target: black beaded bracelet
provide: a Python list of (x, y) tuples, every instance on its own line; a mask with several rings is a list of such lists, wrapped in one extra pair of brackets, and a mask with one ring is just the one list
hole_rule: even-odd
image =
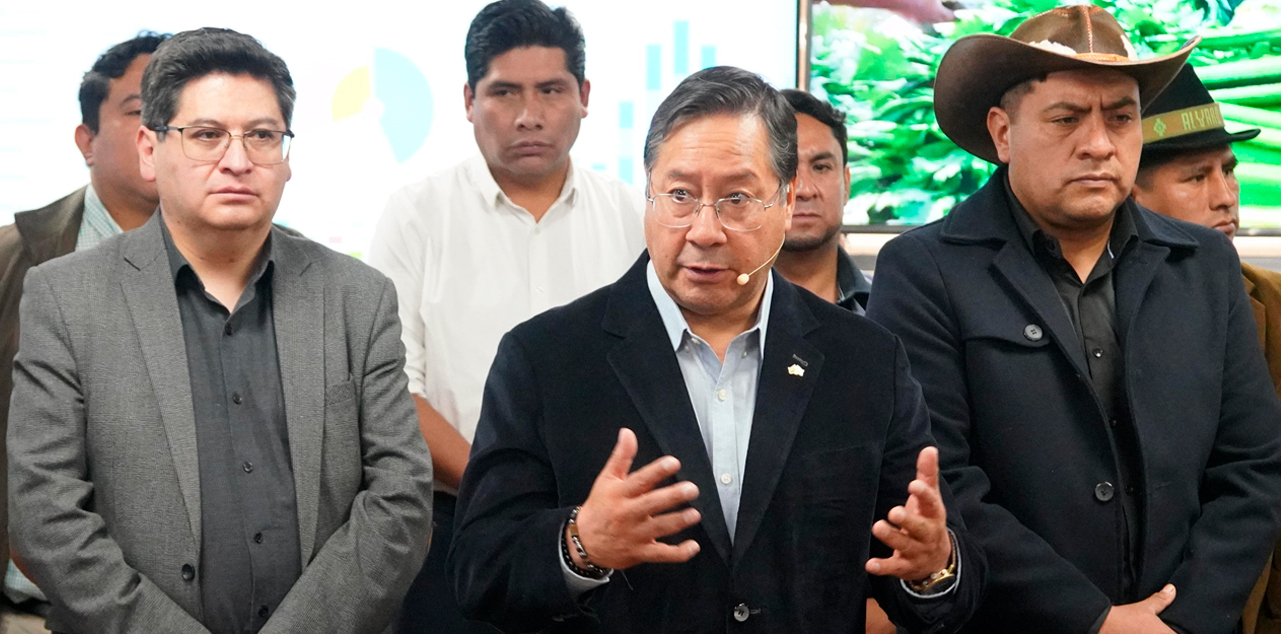
[(561, 540), (561, 550), (566, 565), (575, 573), (586, 578), (601, 579), (608, 575), (610, 570), (593, 564), (583, 547), (577, 531), (576, 518), (582, 506), (576, 506), (572, 511), (562, 531), (562, 536), (567, 529), (570, 534), (570, 538), (581, 560), (586, 564), (586, 568), (582, 568), (576, 565), (563, 538)]

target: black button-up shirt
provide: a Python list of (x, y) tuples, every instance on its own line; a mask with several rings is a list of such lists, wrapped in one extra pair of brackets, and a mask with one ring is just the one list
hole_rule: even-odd
[[(1026, 243), (1038, 262), (1050, 276), (1074, 328), (1089, 371), (1088, 381), (1099, 404), (1113, 450), (1120, 464), (1119, 482), (1110, 487), (1120, 501), (1126, 533), (1121, 549), (1125, 556), (1121, 588), (1129, 600), (1144, 598), (1135, 596), (1141, 528), (1138, 523), (1140, 509), (1136, 493), (1141, 482), (1140, 473), (1141, 458), (1128, 404), (1123, 357), (1117, 322), (1114, 277), (1115, 268), (1137, 237), (1136, 225), (1127, 206), (1123, 205), (1117, 210), (1107, 245), (1086, 279), (1082, 281), (1074, 268), (1063, 256), (1059, 242), (1039, 228), (1010, 189), (1007, 179), (1006, 190), (1017, 223)], [(1112, 496), (1104, 496), (1101, 502), (1111, 501)]]
[(843, 247), (837, 247), (837, 284), (839, 297), (835, 304), (860, 315), (865, 314), (865, 310), (871, 290), (871, 283)]
[(299, 531), (282, 384), (275, 335), (271, 286), (273, 264), (270, 238), (264, 247), (250, 282), (230, 313), (210, 294), (164, 228), (163, 233), (181, 314), (195, 416), (201, 502), (201, 560), (199, 569), (204, 625), (214, 634), (253, 634), (261, 629), (302, 573)]

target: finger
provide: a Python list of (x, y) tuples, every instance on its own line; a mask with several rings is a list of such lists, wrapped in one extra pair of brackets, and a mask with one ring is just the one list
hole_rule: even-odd
[(671, 456), (665, 456), (655, 460), (627, 476), (623, 492), (626, 497), (637, 497), (652, 489), (657, 484), (678, 472), (680, 468), (679, 460)]
[(1171, 584), (1167, 584), (1162, 590), (1150, 596), (1142, 602), (1148, 608), (1152, 610), (1152, 614), (1158, 615), (1172, 603), (1175, 598), (1176, 592), (1175, 586)]
[(644, 562), (657, 563), (682, 563), (697, 555), (700, 550), (699, 544), (693, 540), (687, 540), (677, 545), (670, 545), (656, 542), (643, 548), (639, 558)]
[(941, 494), (936, 482), (933, 486), (923, 480), (915, 480), (908, 485), (909, 501), (908, 508), (915, 510), (917, 515), (934, 520), (946, 520), (946, 510)]
[(913, 550), (917, 544), (910, 536), (883, 520), (875, 523), (872, 528), (872, 532), (873, 536), (890, 548), (896, 551), (902, 551)]
[(646, 531), (655, 539), (675, 534), (698, 523), (702, 515), (695, 509), (690, 509), (659, 515), (648, 520), (645, 527)]
[(907, 580), (918, 580), (929, 574), (918, 572), (918, 567), (897, 554), (889, 559), (872, 558), (868, 560), (865, 569), (871, 574), (879, 576), (891, 576)]
[(610, 476), (620, 480), (626, 479), (637, 451), (637, 440), (634, 432), (627, 428), (620, 428), (617, 442), (601, 472), (600, 476)]
[(939, 467), (938, 466), (938, 449), (934, 447), (925, 447), (918, 455), (916, 479), (924, 482), (928, 485), (936, 489), (938, 488)]
[(908, 507), (894, 507), (887, 515), (887, 520), (908, 535), (923, 541), (931, 541), (937, 536), (937, 532), (943, 529), (945, 523), (942, 519), (926, 517), (919, 512), (919, 504), (913, 504), (909, 503)]
[(679, 482), (675, 484), (645, 493), (631, 502), (627, 511), (646, 516), (657, 515), (678, 505), (696, 499), (699, 494), (698, 486), (689, 482)]

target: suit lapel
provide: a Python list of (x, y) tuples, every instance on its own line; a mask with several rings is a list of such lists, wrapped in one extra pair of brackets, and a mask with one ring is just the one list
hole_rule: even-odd
[(1035, 260), (1022, 242), (1006, 241), (1004, 246), (993, 259), (993, 267), (998, 275), (1006, 280), (1019, 298), (1038, 318), (1064, 355), (1071, 361), (1078, 373), (1089, 376), (1085, 358), (1069, 316), (1055, 287), (1043, 268)]
[(729, 562), (731, 551), (730, 540), (709, 459), (676, 357), (663, 326), (661, 318), (649, 294), (645, 276), (648, 256), (644, 255), (615, 286), (603, 326), (607, 331), (626, 337), (606, 355), (610, 364), (663, 454), (675, 456), (682, 464), (676, 478), (694, 483), (699, 489), (699, 497), (690, 504), (703, 516), (700, 523), (723, 561)]
[(823, 353), (802, 338), (819, 324), (802, 303), (796, 290), (779, 276), (774, 275), (775, 289), (758, 383), (757, 395), (742, 488), (732, 560), (732, 566), (742, 559), (764, 519), (791, 451), (793, 442), (824, 361)]
[(979, 191), (956, 207), (942, 222), (941, 236), (946, 242), (964, 244), (1001, 244), (991, 263), (996, 276), (1006, 281), (1016, 298), (1035, 314), (1040, 324), (1079, 373), (1088, 376), (1084, 352), (1077, 343), (1076, 331), (1052, 281), (1032, 255), (1017, 225), (1006, 189), (1008, 167), (1001, 166)]
[(295, 490), (301, 550), (304, 568), (310, 559), (314, 545), (320, 485), (325, 393), (324, 285), (321, 272), (313, 268), (307, 254), (280, 231), (273, 229), (273, 248), (276, 270), (272, 284), (274, 321)]
[(175, 288), (161, 233), (161, 216), (158, 212), (142, 227), (124, 237), (122, 248), (127, 265), (123, 267), (122, 287), (158, 405), (195, 542), (201, 543), (201, 506), (198, 458), (193, 403), (185, 342)]

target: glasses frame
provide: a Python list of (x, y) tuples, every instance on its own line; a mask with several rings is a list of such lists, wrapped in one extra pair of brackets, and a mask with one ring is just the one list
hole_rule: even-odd
[[(292, 141), (295, 135), (291, 130), (275, 130), (267, 128), (255, 128), (239, 134), (233, 134), (228, 130), (214, 126), (202, 125), (176, 126), (165, 125), (149, 128), (157, 133), (177, 132), (180, 139), (180, 146), (185, 157), (191, 160), (201, 162), (217, 162), (222, 160), (225, 156), (226, 151), (230, 148), (232, 140), (239, 138), (246, 152), (246, 158), (256, 165), (266, 166), (283, 164), (288, 161), (292, 147)], [(229, 137), (226, 144), (216, 159), (205, 159), (192, 157), (186, 151), (184, 130), (196, 128), (225, 132)], [(273, 162), (258, 162), (249, 157), (249, 152), (244, 140), (244, 136), (257, 131), (267, 131), (281, 134), (283, 147), (282, 160)]]
[[(704, 203), (700, 199), (696, 199), (697, 206), (694, 211), (688, 224), (675, 225), (657, 221), (662, 226), (673, 228), (687, 228), (692, 226), (697, 219), (704, 207), (712, 207), (715, 213), (718, 222), (724, 229), (739, 232), (749, 232), (759, 230), (763, 224), (750, 229), (742, 229), (726, 225), (721, 216), (719, 205), (730, 198), (726, 197), (709, 203)], [(782, 184), (767, 204), (765, 200), (751, 197), (747, 197), (751, 200), (761, 204), (765, 210), (777, 205), (781, 196), (785, 195), (789, 187), (786, 183)], [(656, 194), (645, 198), (650, 204), (656, 208), (656, 199), (664, 197), (672, 198), (675, 194)], [(647, 184), (647, 190), (652, 190), (652, 186)]]

